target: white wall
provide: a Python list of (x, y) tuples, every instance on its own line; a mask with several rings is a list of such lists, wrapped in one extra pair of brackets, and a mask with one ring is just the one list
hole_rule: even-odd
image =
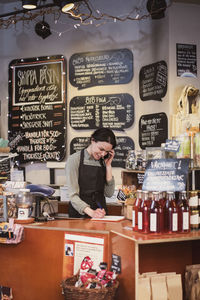
[[(138, 127), (139, 119), (142, 114), (146, 114), (164, 112), (169, 116), (169, 112), (171, 106), (170, 102), (175, 91), (175, 86), (180, 84), (175, 76), (175, 43), (189, 42), (193, 41), (190, 34), (190, 25), (189, 20), (182, 31), (181, 20), (195, 17), (195, 23), (197, 18), (196, 13), (198, 6), (190, 5), (176, 4), (169, 8), (164, 19), (158, 20), (145, 19), (140, 21), (108, 22), (104, 25), (97, 27), (93, 25), (85, 26), (81, 26), (76, 30), (73, 26), (76, 22), (63, 15), (56, 25), (52, 16), (48, 16), (45, 20), (49, 23), (53, 34), (43, 41), (34, 31), (34, 26), (41, 18), (23, 27), (19, 22), (14, 28), (4, 30), (0, 30), (0, 39), (1, 43), (0, 52), (0, 86), (1, 90), (0, 97), (3, 112), (0, 119), (0, 136), (6, 138), (7, 136), (7, 117), (8, 101), (6, 98), (8, 95), (8, 65), (11, 60), (15, 59), (57, 54), (63, 54), (68, 62), (71, 55), (77, 52), (124, 48), (130, 49), (133, 53), (134, 59), (134, 78), (130, 83), (116, 86), (101, 86), (84, 89), (79, 91), (67, 81), (67, 104), (75, 96), (85, 95), (118, 93), (128, 93), (132, 95), (135, 101), (135, 122), (131, 128), (126, 129), (124, 133), (115, 130), (116, 135), (126, 135), (131, 137), (134, 141), (136, 149), (139, 149), (138, 136)], [(156, 101), (141, 101), (139, 94), (139, 72), (142, 66), (159, 61), (164, 59), (169, 65), (169, 78), (168, 91), (162, 102)], [(119, 16), (131, 11), (135, 6), (141, 4), (145, 8), (146, 1), (126, 0), (122, 1), (110, 0), (108, 8), (108, 1), (104, 0), (98, 1), (93, 1), (95, 7), (102, 11)], [(37, 163), (26, 165), (27, 180), (34, 183), (38, 183), (49, 184), (49, 172), (45, 164)], [(71, 140), (76, 136), (89, 136), (93, 132), (88, 130), (81, 131), (77, 131), (71, 128), (68, 121), (67, 126), (67, 156), (69, 153), (69, 145)], [(65, 184), (65, 171), (60, 169), (56, 171), (56, 184)], [(116, 184), (121, 184), (121, 168), (113, 168), (113, 172), (116, 179)], [(0, 5), (0, 11), (10, 11), (14, 5)], [(69, 31), (59, 36), (58, 32)], [(194, 32), (194, 42), (197, 43), (197, 38)], [(183, 35), (184, 31), (188, 34), (188, 38)]]

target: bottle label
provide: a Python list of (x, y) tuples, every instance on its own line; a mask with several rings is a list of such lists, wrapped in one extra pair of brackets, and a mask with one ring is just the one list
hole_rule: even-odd
[(197, 194), (196, 196), (190, 197), (189, 200), (189, 206), (198, 206), (198, 201), (199, 203), (198, 196)]
[(157, 230), (157, 214), (155, 213), (151, 213), (150, 216), (150, 231), (152, 232), (156, 232)]
[(178, 219), (178, 214), (177, 213), (173, 213), (172, 216), (172, 231), (177, 231), (178, 229), (178, 221), (177, 223)]
[(135, 210), (133, 210), (132, 213), (132, 226), (134, 229), (136, 224), (135, 223)]
[(198, 214), (194, 214), (190, 216), (190, 224), (193, 225), (198, 225), (199, 223), (199, 214), (197, 213)]
[(183, 212), (183, 230), (189, 230), (189, 212)]
[(142, 212), (138, 212), (138, 229), (141, 230), (142, 230)]

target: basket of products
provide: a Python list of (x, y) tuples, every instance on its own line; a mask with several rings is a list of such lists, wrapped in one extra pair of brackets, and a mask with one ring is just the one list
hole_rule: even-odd
[(93, 263), (91, 259), (87, 256), (82, 261), (80, 270), (78, 274), (66, 279), (62, 281), (62, 288), (65, 299), (66, 300), (114, 300), (114, 299), (119, 283), (116, 279), (117, 273), (107, 270), (107, 263), (101, 263), (99, 267), (100, 267), (99, 271), (92, 269)]

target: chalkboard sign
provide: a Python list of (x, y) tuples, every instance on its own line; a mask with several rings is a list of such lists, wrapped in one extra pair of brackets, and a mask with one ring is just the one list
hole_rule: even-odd
[(66, 139), (65, 135), (66, 117), (66, 101), (65, 97), (66, 71), (66, 63), (64, 57), (60, 56), (44, 57), (15, 60), (10, 62), (9, 69), (9, 144), (11, 151), (19, 154), (18, 159), (21, 163), (32, 161), (61, 161), (65, 155), (65, 145)]
[(110, 95), (106, 95), (84, 96), (74, 97), (70, 102), (69, 114), (70, 122), (71, 127), (78, 130), (85, 129), (96, 129), (100, 127), (104, 127), (109, 128), (116, 130), (125, 130), (123, 129), (131, 127), (134, 121), (134, 100), (130, 94), (112, 94)]
[(161, 61), (142, 67), (140, 71), (139, 78), (139, 84), (140, 98), (144, 101), (151, 100), (155, 100), (162, 101), (161, 97), (162, 98), (166, 95), (167, 89), (167, 65), (165, 61)]
[(115, 255), (117, 254), (112, 254), (112, 258), (111, 269), (112, 272), (115, 272), (119, 274), (121, 273), (121, 256)]
[(166, 143), (165, 142), (168, 137), (168, 122), (167, 115), (164, 113), (158, 113), (154, 114), (142, 115), (139, 121), (139, 144), (142, 149), (144, 149), (147, 147), (160, 147), (162, 143)]
[[(115, 149), (115, 154), (114, 158), (112, 162), (112, 166), (114, 167), (118, 167), (125, 168), (125, 163), (127, 155), (129, 150), (133, 150), (135, 147), (133, 140), (129, 137), (123, 136), (117, 136), (116, 139), (117, 145)], [(90, 138), (88, 137), (77, 137), (73, 139), (72, 140), (70, 144), (70, 154), (72, 154), (88, 146), (90, 141), (89, 142)]]
[(81, 53), (77, 53), (71, 56), (69, 63), (69, 79), (71, 84), (79, 89), (88, 88), (94, 86), (104, 85), (123, 84), (129, 83), (133, 77), (133, 55), (131, 51), (127, 49), (118, 49), (116, 50), (109, 50), (93, 52)]
[(0, 156), (0, 182), (2, 182), (6, 180), (9, 180), (10, 178), (10, 159), (8, 156), (7, 158), (4, 156)]
[(173, 140), (167, 139), (165, 145), (164, 149), (166, 150), (164, 151), (173, 152), (178, 152), (180, 148), (180, 142), (177, 140)]
[(186, 190), (186, 183), (189, 163), (189, 159), (157, 159), (153, 160), (149, 160), (147, 163), (144, 179), (143, 183), (142, 190), (153, 191), (181, 191)]
[(177, 76), (184, 77), (192, 77), (196, 78), (197, 76), (197, 56), (196, 45), (188, 44), (176, 44), (176, 48), (177, 66)]

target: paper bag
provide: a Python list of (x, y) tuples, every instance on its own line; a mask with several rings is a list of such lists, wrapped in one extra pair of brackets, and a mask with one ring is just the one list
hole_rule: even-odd
[(167, 289), (166, 281), (166, 277), (162, 275), (157, 275), (159, 276), (153, 276), (150, 278), (152, 294), (152, 300), (168, 300)]
[(183, 295), (182, 286), (181, 275), (179, 274), (175, 274), (177, 275), (170, 275), (166, 276), (167, 287), (168, 295), (168, 300), (181, 300), (183, 299)]
[(138, 300), (151, 300), (151, 296), (150, 279), (148, 278), (139, 278), (138, 281)]

